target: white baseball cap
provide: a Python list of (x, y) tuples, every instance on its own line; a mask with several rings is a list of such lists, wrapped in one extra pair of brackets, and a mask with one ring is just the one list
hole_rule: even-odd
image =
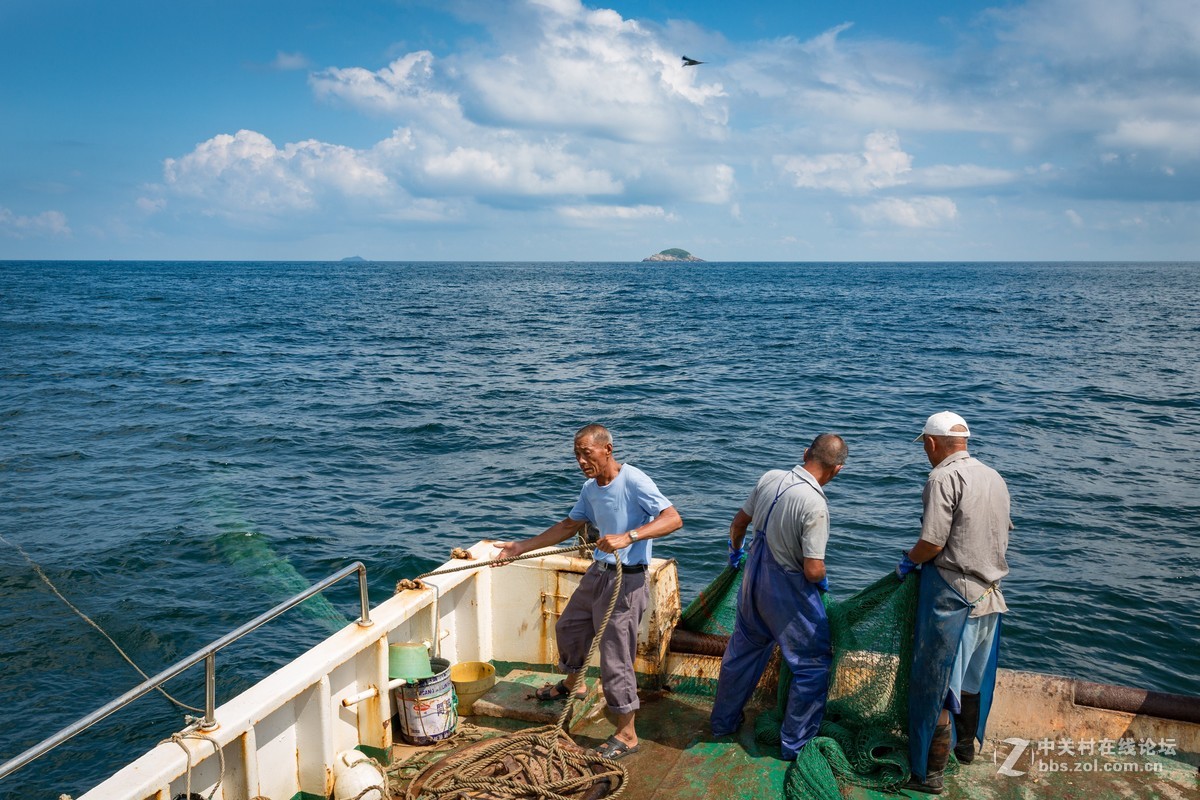
[[(949, 411), (943, 411), (932, 415), (928, 418), (920, 435), (912, 441), (921, 441), (925, 435), (959, 437), (966, 438), (970, 436), (970, 432), (966, 422), (961, 416)], [(963, 430), (951, 430), (956, 426), (961, 426)]]

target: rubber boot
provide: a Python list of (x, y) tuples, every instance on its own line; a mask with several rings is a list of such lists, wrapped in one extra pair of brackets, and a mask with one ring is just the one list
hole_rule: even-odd
[(954, 715), (955, 728), (957, 739), (954, 749), (955, 756), (960, 763), (967, 764), (972, 762), (975, 755), (975, 736), (978, 728), (980, 708), (980, 695), (964, 692), (961, 696), (961, 713)]
[(944, 790), (943, 774), (948, 763), (951, 746), (950, 724), (935, 726), (927, 761), (926, 777), (923, 781), (914, 775), (910, 779), (902, 788), (928, 794), (939, 794)]

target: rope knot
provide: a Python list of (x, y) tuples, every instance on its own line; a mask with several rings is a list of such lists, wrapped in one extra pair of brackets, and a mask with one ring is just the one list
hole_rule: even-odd
[(457, 547), (452, 549), (451, 554), (452, 558), (460, 560), (474, 560), (474, 556), (466, 548)]
[(425, 584), (421, 581), (416, 579), (402, 579), (397, 582), (395, 589), (396, 593), (408, 590), (423, 590), (427, 588)]

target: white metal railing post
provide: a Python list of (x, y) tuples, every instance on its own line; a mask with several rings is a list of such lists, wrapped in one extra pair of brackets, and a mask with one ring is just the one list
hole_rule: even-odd
[(209, 731), (218, 727), (215, 717), (216, 698), (215, 679), (215, 651), (208, 654), (205, 660), (205, 716), (200, 725), (201, 730)]
[(368, 591), (365, 566), (360, 563), (358, 565), (358, 575), (360, 598), (361, 612), (360, 617), (357, 623), (360, 627), (370, 627), (373, 623), (370, 617), (370, 613)]

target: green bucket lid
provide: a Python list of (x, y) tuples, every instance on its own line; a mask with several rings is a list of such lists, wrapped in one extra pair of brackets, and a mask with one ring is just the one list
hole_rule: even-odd
[(389, 645), (389, 679), (417, 680), (432, 677), (433, 674), (427, 648), (422, 642), (406, 642)]

